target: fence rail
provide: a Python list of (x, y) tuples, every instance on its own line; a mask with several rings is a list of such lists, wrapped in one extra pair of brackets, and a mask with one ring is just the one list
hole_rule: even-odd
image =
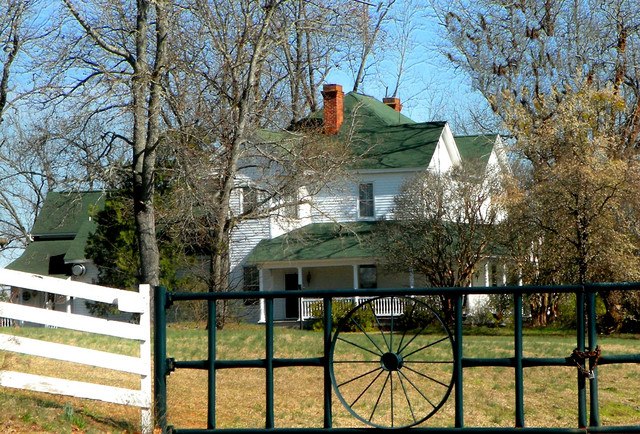
[(138, 341), (140, 345), (140, 356), (136, 357), (4, 334), (0, 334), (0, 350), (92, 366), (139, 375), (140, 389), (129, 389), (10, 371), (0, 369), (0, 386), (99, 400), (112, 403), (139, 407), (141, 411), (141, 427), (143, 433), (151, 433), (153, 429), (152, 404), (150, 291), (150, 285), (141, 285), (138, 293), (8, 270), (0, 269), (0, 284), (12, 287), (63, 295), (112, 304), (122, 311), (140, 314), (139, 324), (126, 323), (4, 302), (0, 302), (0, 315), (3, 321), (19, 321), (99, 334)]
[[(237, 433), (250, 431), (239, 429), (220, 429), (216, 427), (216, 370), (231, 368), (260, 368), (265, 370), (265, 389), (266, 405), (264, 430), (253, 429), (252, 432), (349, 433), (362, 432), (362, 428), (333, 428), (332, 409), (335, 384), (332, 379), (332, 347), (338, 340), (332, 331), (332, 303), (344, 303), (347, 297), (350, 303), (356, 295), (362, 301), (378, 297), (381, 305), (374, 308), (398, 314), (402, 311), (394, 302), (384, 306), (385, 298), (392, 299), (439, 295), (450, 297), (455, 303), (454, 333), (452, 337), (454, 406), (455, 412), (451, 428), (432, 428), (414, 427), (410, 430), (416, 433), (489, 432), (512, 433), (640, 433), (640, 425), (601, 427), (599, 412), (597, 367), (591, 365), (592, 359), (585, 359), (580, 365), (583, 371), (576, 374), (578, 419), (576, 428), (526, 427), (524, 408), (524, 372), (526, 368), (538, 366), (576, 366), (576, 361), (570, 358), (523, 357), (523, 295), (534, 293), (574, 293), (576, 297), (576, 318), (586, 318), (576, 323), (576, 349), (581, 352), (593, 352), (597, 346), (595, 295), (599, 290), (639, 290), (640, 283), (625, 284), (603, 284), (562, 286), (526, 287), (511, 286), (503, 287), (387, 289), (357, 290), (311, 290), (305, 291), (305, 305), (322, 302), (324, 352), (322, 356), (302, 359), (274, 358), (274, 303), (277, 299), (301, 297), (291, 291), (272, 291), (259, 293), (265, 308), (265, 356), (256, 360), (220, 360), (216, 359), (217, 339), (215, 323), (218, 300), (226, 300), (255, 298), (255, 292), (187, 293), (168, 292), (163, 288), (157, 288), (155, 296), (155, 390), (158, 422), (164, 431), (175, 433)], [(465, 356), (463, 342), (463, 298), (470, 294), (505, 294), (513, 294), (514, 350), (512, 357), (480, 358)], [(466, 427), (464, 420), (464, 370), (476, 366), (513, 367), (515, 394), (513, 427), (496, 428)], [(323, 397), (324, 409), (323, 426), (303, 428), (279, 428), (275, 427), (274, 382), (274, 370), (280, 367), (323, 367)], [(199, 369), (208, 371), (208, 401), (207, 428), (182, 429), (169, 426), (166, 417), (166, 378), (175, 369)], [(166, 310), (174, 303), (189, 300), (207, 300), (208, 315), (208, 350), (206, 360), (177, 360), (167, 357), (166, 322)], [(640, 354), (608, 354), (600, 359), (599, 364), (640, 363)], [(402, 360), (390, 352), (382, 355), (381, 362), (387, 370), (401, 370)], [(366, 432), (390, 432), (385, 428), (369, 428)], [(588, 379), (583, 374), (587, 369), (591, 371)]]
[[(383, 318), (402, 315), (404, 311), (404, 304), (398, 298), (388, 297), (380, 298), (355, 296), (357, 297), (342, 297), (333, 299), (333, 303), (349, 307), (353, 307), (361, 303), (372, 300), (374, 314), (379, 317)], [(317, 319), (322, 318), (323, 302), (323, 298), (309, 298), (301, 297), (301, 319), (304, 321), (311, 319)]]

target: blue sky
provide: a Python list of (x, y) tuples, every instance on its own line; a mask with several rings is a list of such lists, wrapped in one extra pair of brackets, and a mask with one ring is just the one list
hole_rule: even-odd
[[(471, 87), (470, 79), (462, 71), (456, 70), (441, 52), (446, 43), (444, 36), (444, 31), (437, 18), (428, 5), (422, 5), (413, 9), (411, 14), (401, 11), (407, 3), (417, 3), (413, 0), (396, 0), (397, 13), (401, 15), (387, 25), (386, 31), (391, 43), (380, 51), (378, 58), (370, 60), (369, 72), (362, 87), (359, 91), (381, 100), (386, 94), (386, 87), (391, 92), (395, 82), (395, 75), (398, 53), (398, 47), (393, 43), (405, 21), (412, 20), (412, 27), (410, 49), (407, 57), (409, 66), (400, 85), (398, 95), (403, 105), (403, 113), (416, 121), (450, 121), (456, 134), (456, 118), (463, 117), (469, 112), (470, 108), (483, 109), (487, 107), (485, 99)], [(352, 90), (355, 74), (344, 67), (332, 72), (327, 79), (329, 83), (341, 84), (346, 92)]]

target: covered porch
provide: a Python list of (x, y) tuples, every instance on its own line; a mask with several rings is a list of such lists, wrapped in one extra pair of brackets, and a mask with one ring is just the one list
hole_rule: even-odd
[[(307, 264), (294, 267), (271, 264), (264, 264), (259, 270), (260, 291), (270, 291), (281, 290), (298, 292), (297, 296), (285, 299), (278, 299), (274, 301), (274, 319), (279, 320), (288, 320), (303, 321), (317, 317), (317, 305), (323, 301), (318, 298), (304, 296), (305, 290), (326, 289), (354, 289), (387, 288), (412, 288), (412, 276), (406, 274), (390, 275), (378, 269), (375, 263), (364, 260), (358, 263), (344, 264)], [(402, 314), (403, 306), (399, 303), (392, 303), (390, 299), (379, 299), (374, 304), (374, 310), (377, 316), (384, 317)], [(347, 298), (335, 299), (339, 303), (350, 304), (354, 306), (373, 297), (361, 297), (357, 296)], [(264, 304), (261, 300), (258, 322), (265, 322)]]
[[(257, 291), (300, 291), (299, 296), (275, 300), (274, 305), (274, 319), (279, 320), (289, 320), (304, 321), (314, 317), (313, 307), (321, 300), (304, 296), (305, 290), (332, 289), (408, 288), (413, 287), (413, 276), (409, 273), (396, 273), (381, 269), (377, 264), (376, 255), (370, 247), (368, 240), (377, 223), (373, 222), (355, 222), (350, 223), (319, 223), (311, 224), (276, 238), (260, 242), (248, 257), (245, 266), (245, 277), (247, 268), (254, 268)], [(390, 302), (381, 301), (375, 303), (376, 314), (384, 316), (398, 313), (399, 306), (392, 306)], [(260, 302), (256, 320), (261, 323), (265, 321), (264, 302)], [(355, 296), (342, 301), (346, 303), (361, 303), (360, 297)]]

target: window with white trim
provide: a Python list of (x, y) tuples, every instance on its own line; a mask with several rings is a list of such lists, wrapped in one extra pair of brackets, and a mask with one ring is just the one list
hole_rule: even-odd
[(376, 265), (360, 265), (358, 268), (358, 278), (359, 288), (368, 289), (373, 288), (377, 288), (377, 270)]
[(373, 188), (373, 183), (360, 183), (359, 186), (358, 211), (359, 218), (373, 218), (375, 215), (374, 197)]
[[(255, 266), (244, 266), (243, 269), (243, 291), (252, 291), (259, 292), (259, 269)], [(258, 303), (259, 299), (244, 299), (244, 305), (254, 305)]]
[(258, 203), (258, 197), (257, 190), (252, 187), (246, 186), (242, 188), (242, 202), (241, 212), (244, 213), (250, 212), (256, 210)]

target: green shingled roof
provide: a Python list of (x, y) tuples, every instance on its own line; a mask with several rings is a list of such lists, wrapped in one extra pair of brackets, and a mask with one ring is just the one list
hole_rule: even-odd
[(455, 136), (455, 139), (458, 150), (463, 161), (479, 161), (485, 168), (497, 139), (497, 135), (493, 134), (494, 135), (479, 135), (459, 136)]
[(46, 275), (61, 275), (50, 272), (51, 259), (55, 257), (67, 264), (86, 261), (85, 254), (85, 249), (89, 235), (95, 230), (95, 224), (91, 217), (92, 213), (104, 207), (104, 193), (91, 191), (92, 192), (49, 192), (32, 228), (33, 240), (26, 248), (20, 257), (7, 266), (8, 269)]
[(308, 225), (276, 238), (262, 241), (258, 244), (247, 258), (247, 263), (254, 264), (268, 262), (281, 262), (311, 260), (361, 258), (371, 257), (373, 253), (367, 248), (366, 241), (377, 223), (373, 222), (359, 222), (342, 225), (334, 223), (317, 223)]
[[(446, 122), (433, 122), (417, 123), (406, 116), (374, 98), (353, 92), (349, 92), (344, 97), (344, 121), (338, 135), (350, 143), (355, 154), (363, 157), (358, 166), (361, 169), (374, 169), (428, 167)], [(324, 111), (320, 110), (310, 116), (311, 120), (322, 120)]]

